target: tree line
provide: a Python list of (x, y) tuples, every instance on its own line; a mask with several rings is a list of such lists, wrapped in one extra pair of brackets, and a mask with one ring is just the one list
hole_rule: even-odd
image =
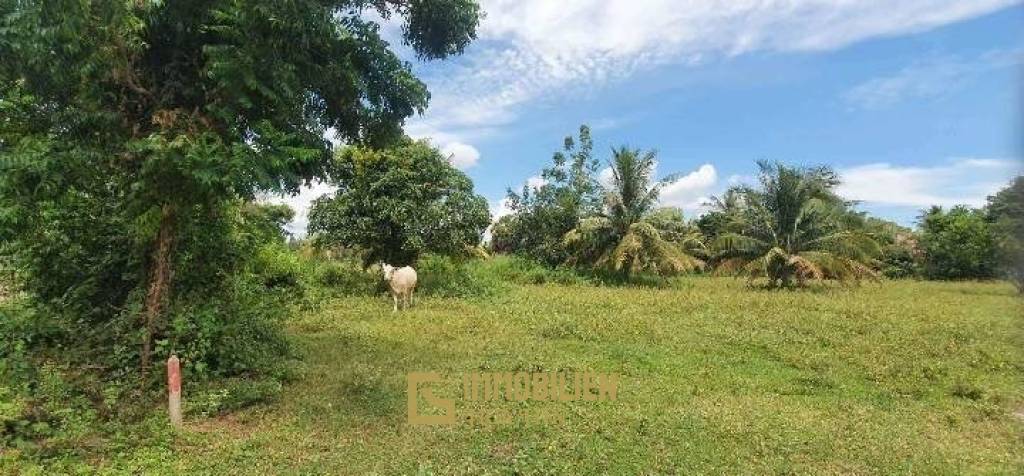
[(631, 273), (645, 272), (663, 275), (700, 271), (761, 279), (771, 287), (790, 287), (821, 279), (856, 280), (880, 278), (983, 279), (1003, 277), (1013, 280), (1024, 292), (1022, 240), (1024, 230), (1024, 178), (1017, 177), (978, 210), (963, 205), (946, 209), (936, 206), (922, 212), (917, 229), (910, 229), (857, 210), (857, 203), (841, 198), (835, 191), (842, 178), (828, 166), (802, 167), (767, 161), (760, 161), (757, 185), (735, 185), (708, 202), (709, 211), (689, 221), (678, 208), (658, 207), (660, 187), (678, 178), (674, 175), (654, 180), (655, 152), (614, 147), (606, 164), (611, 179), (602, 184), (599, 176), (601, 161), (595, 158), (590, 130), (584, 124), (576, 137), (567, 137), (562, 150), (554, 154), (551, 165), (541, 171), (542, 185), (508, 191), (507, 203), (512, 212), (498, 220), (492, 229), (492, 250), (523, 255), (551, 266), (583, 267), (628, 278)]

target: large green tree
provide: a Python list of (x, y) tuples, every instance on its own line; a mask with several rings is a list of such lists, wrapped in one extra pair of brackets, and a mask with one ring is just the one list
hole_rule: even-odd
[(920, 216), (921, 235), (920, 245), (924, 254), (924, 275), (932, 279), (983, 279), (995, 277), (997, 269), (997, 251), (995, 238), (984, 210), (959, 205), (947, 210), (935, 205)]
[(365, 265), (381, 261), (397, 266), (413, 264), (422, 253), (462, 255), (479, 245), (483, 232), (491, 222), (486, 199), (474, 193), (472, 182), (465, 174), (453, 167), (443, 155), (428, 143), (408, 141), (401, 145), (382, 150), (354, 147), (342, 150), (335, 165), (332, 182), (339, 187), (333, 196), (324, 196), (315, 201), (310, 213), (309, 233), (321, 244), (344, 246), (362, 251)]
[(722, 230), (714, 242), (716, 266), (720, 271), (745, 274), (752, 278), (766, 277), (770, 286), (790, 286), (814, 279), (857, 279), (876, 276), (873, 268), (880, 249), (874, 237), (866, 231), (862, 215), (851, 212), (847, 203), (834, 194), (834, 189), (839, 183), (839, 177), (828, 167), (798, 168), (777, 163), (759, 162), (761, 187), (735, 186), (725, 200), (714, 201), (723, 220)]
[[(177, 259), (194, 240), (185, 235), (230, 200), (251, 199), (261, 192), (294, 192), (305, 182), (324, 175), (333, 155), (328, 135), (351, 144), (384, 145), (399, 137), (404, 119), (426, 108), (429, 92), (379, 34), (374, 18), (401, 17), (403, 40), (424, 60), (459, 53), (474, 38), (481, 11), (473, 0), (272, 0), (156, 1), (0, 0), (0, 207), (0, 232), (33, 271), (34, 291), (44, 298), (104, 315), (127, 307), (141, 289), (142, 367), (145, 373), (173, 283), (187, 276)], [(105, 283), (119, 283), (116, 297), (102, 291)]]
[(492, 247), (495, 251), (516, 253), (535, 259), (550, 266), (561, 264), (569, 257), (562, 241), (565, 234), (577, 226), (580, 219), (596, 214), (600, 210), (601, 196), (596, 177), (598, 162), (593, 156), (593, 144), (589, 127), (582, 124), (575, 139), (571, 136), (564, 137), (563, 150), (553, 154), (551, 165), (540, 172), (541, 185), (526, 183), (519, 192), (509, 189), (505, 202), (511, 212), (496, 223), (492, 231)]
[(604, 208), (599, 215), (581, 220), (576, 227), (565, 235), (564, 242), (570, 254), (568, 264), (585, 265), (618, 273), (626, 277), (635, 272), (651, 272), (662, 275), (689, 271), (703, 267), (703, 262), (686, 251), (684, 247), (666, 240), (655, 225), (664, 222), (658, 214), (651, 215), (658, 203), (659, 194), (663, 185), (676, 177), (670, 176), (656, 182), (653, 179), (655, 164), (655, 153), (621, 147), (612, 151), (613, 156), (609, 163), (611, 182), (604, 190)]

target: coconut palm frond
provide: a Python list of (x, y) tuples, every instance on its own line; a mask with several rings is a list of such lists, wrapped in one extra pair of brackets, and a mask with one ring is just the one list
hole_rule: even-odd
[(724, 259), (718, 262), (713, 271), (713, 274), (718, 275), (735, 275), (740, 273), (751, 260), (744, 257), (733, 257)]
[(641, 222), (631, 226), (631, 233), (638, 236), (642, 244), (641, 249), (645, 256), (643, 261), (650, 264), (651, 270), (660, 274), (674, 274), (702, 269), (705, 264), (702, 260), (685, 252), (682, 248), (662, 239), (657, 229), (646, 223)]
[(867, 262), (880, 254), (882, 248), (875, 239), (868, 234), (858, 230), (843, 230), (808, 241), (807, 246), (811, 248), (816, 248), (829, 251), (838, 255), (846, 256)]
[(712, 247), (722, 252), (729, 253), (738, 253), (745, 254), (769, 248), (769, 244), (756, 238), (738, 233), (724, 233), (715, 240)]
[(728, 192), (725, 200), (712, 200), (713, 205), (728, 211), (725, 231), (712, 244), (718, 266), (725, 272), (767, 277), (772, 285), (788, 286), (794, 278), (798, 283), (820, 279), (859, 280), (876, 276), (873, 267), (881, 247), (870, 234), (863, 230), (848, 203), (836, 196), (832, 190), (838, 183), (836, 174), (827, 168), (794, 168), (775, 163), (761, 162), (760, 188), (735, 187)]
[(614, 229), (608, 218), (597, 217), (581, 220), (577, 227), (567, 232), (563, 239), (563, 244), (570, 253), (567, 263), (573, 266), (594, 260), (607, 250), (610, 242), (614, 240)]
[(797, 255), (792, 255), (787, 261), (787, 265), (793, 268), (794, 273), (798, 279), (802, 281), (807, 279), (820, 280), (824, 278), (825, 274), (815, 261), (810, 260), (805, 257)]

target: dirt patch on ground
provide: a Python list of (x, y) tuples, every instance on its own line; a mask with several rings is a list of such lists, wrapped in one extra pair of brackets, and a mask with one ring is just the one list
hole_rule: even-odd
[(1011, 414), (1012, 416), (1022, 422), (1024, 422), (1024, 407), (1020, 408)]

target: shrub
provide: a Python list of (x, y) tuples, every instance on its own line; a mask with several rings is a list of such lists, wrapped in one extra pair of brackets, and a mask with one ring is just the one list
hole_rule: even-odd
[(268, 244), (259, 248), (248, 267), (259, 282), (269, 290), (288, 290), (298, 293), (302, 292), (303, 267), (298, 256), (282, 244)]
[(116, 385), (103, 385), (89, 374), (49, 361), (33, 360), (27, 352), (25, 342), (35, 335), (30, 331), (26, 332), (27, 314), (18, 316), (8, 308), (0, 308), (0, 336), (7, 344), (0, 351), (0, 447), (14, 449), (30, 456), (51, 456), (59, 452), (77, 449), (99, 423), (99, 413), (109, 413), (116, 409), (116, 401), (120, 392)]
[(352, 260), (330, 261), (319, 261), (313, 264), (312, 279), (316, 285), (333, 293), (344, 295), (370, 295), (375, 294), (381, 290), (380, 276), (362, 269), (358, 262)]
[(897, 235), (892, 243), (887, 244), (881, 248), (880, 263), (881, 270), (884, 276), (891, 279), (903, 279), (917, 276), (920, 272), (921, 253), (918, 247), (916, 239), (909, 235)]
[(925, 212), (921, 218), (921, 247), (924, 253), (924, 272), (927, 277), (933, 279), (983, 279), (995, 277), (997, 268), (997, 252), (996, 241), (985, 215), (984, 211), (958, 205), (948, 210), (936, 206)]
[(477, 265), (483, 261), (473, 260), (454, 259), (450, 257), (437, 255), (428, 255), (421, 258), (416, 265), (418, 280), (417, 292), (426, 295), (442, 297), (456, 297), (469, 298), (493, 296), (504, 290), (505, 286), (501, 279), (493, 273), (482, 272), (482, 267)]
[(225, 284), (220, 292), (202, 298), (186, 299), (170, 309), (171, 323), (166, 338), (157, 342), (157, 355), (177, 354), (182, 360), (184, 369), (199, 379), (244, 375), (254, 377), (265, 376), (276, 371), (276, 367), (288, 353), (288, 345), (282, 333), (282, 324), (290, 313), (288, 301), (294, 293), (293, 289), (268, 289), (262, 279), (235, 277)]
[(996, 243), (1000, 274), (1014, 282), (1020, 292), (1024, 294), (1024, 176), (1017, 176), (1010, 185), (989, 198), (986, 209)]
[(490, 275), (493, 279), (503, 282), (530, 285), (550, 284), (579, 285), (590, 284), (590, 280), (571, 268), (565, 267), (551, 268), (531, 259), (513, 255), (499, 255), (487, 260), (475, 262), (474, 265), (477, 269), (477, 274)]

